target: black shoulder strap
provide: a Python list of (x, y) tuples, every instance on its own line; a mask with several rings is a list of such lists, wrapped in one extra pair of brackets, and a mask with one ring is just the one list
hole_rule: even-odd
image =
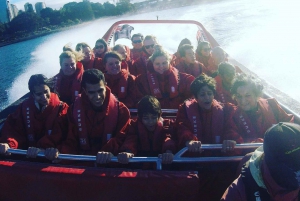
[(254, 179), (251, 174), (249, 165), (249, 161), (245, 163), (242, 169), (242, 173), (241, 174), (243, 183), (244, 183), (247, 200), (248, 201), (255, 201), (259, 200), (264, 201), (268, 201), (270, 200), (270, 196), (267, 191), (267, 190), (260, 187), (259, 187)]

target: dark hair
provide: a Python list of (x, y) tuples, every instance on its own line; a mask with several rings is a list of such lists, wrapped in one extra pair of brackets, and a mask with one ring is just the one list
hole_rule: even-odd
[(96, 41), (95, 45), (95, 47), (98, 42), (99, 42), (103, 44), (104, 46), (104, 51), (107, 51), (108, 47), (108, 45), (106, 41), (103, 39), (101, 38)]
[(105, 79), (104, 75), (100, 70), (96, 69), (87, 69), (89, 70), (85, 70), (82, 77), (81, 86), (83, 88), (85, 88), (87, 83), (90, 84), (97, 84), (101, 82), (99, 81), (103, 81), (104, 85), (105, 83)]
[(196, 52), (198, 55), (202, 55), (202, 53), (201, 52), (204, 46), (207, 45), (210, 47), (211, 47), (210, 43), (206, 41), (201, 41), (203, 42), (199, 42), (197, 47)]
[(186, 53), (185, 51), (191, 49), (193, 49), (193, 46), (188, 44), (186, 44), (182, 45), (179, 49), (179, 53), (181, 57), (185, 57)]
[(215, 79), (204, 74), (202, 74), (196, 78), (192, 83), (190, 87), (190, 90), (194, 97), (197, 97), (198, 93), (201, 89), (201, 88), (206, 86), (213, 91), (214, 95), (216, 91), (216, 83)]
[(47, 78), (48, 77), (46, 77), (42, 74), (35, 74), (31, 76), (28, 82), (28, 87), (31, 93), (35, 92), (34, 91), (34, 87), (36, 86), (45, 85), (49, 87), (50, 89), (50, 84)]
[(160, 103), (155, 97), (151, 96), (147, 95), (148, 96), (144, 96), (138, 103), (137, 109), (138, 111), (138, 117), (141, 118), (142, 118), (144, 114), (149, 114), (158, 115), (159, 118), (162, 112)]
[(177, 49), (178, 52), (180, 48), (181, 47), (186, 44), (191, 45), (192, 44), (190, 40), (186, 38), (182, 39)]
[(260, 81), (260, 80), (252, 76), (244, 74), (239, 74), (241, 75), (237, 75), (234, 80), (233, 83), (231, 90), (231, 94), (235, 97), (237, 95), (237, 91), (238, 87), (249, 85), (253, 91), (254, 93), (257, 97), (261, 97), (262, 95), (263, 86)]
[(136, 33), (138, 34), (134, 34), (131, 38), (132, 43), (133, 42), (133, 38), (136, 37), (141, 37), (142, 42), (144, 40), (144, 36), (140, 33)]
[(126, 50), (125, 46), (120, 44), (115, 45), (112, 49), (114, 51), (118, 51), (121, 47), (122, 49), (122, 47)]
[(103, 64), (106, 64), (109, 57), (110, 58), (115, 58), (119, 60), (120, 61), (122, 61), (122, 57), (119, 53), (115, 52), (109, 52), (105, 53), (105, 54), (103, 58)]
[(234, 72), (236, 71), (235, 67), (231, 64), (227, 62), (223, 62), (219, 64), (218, 69), (219, 74), (222, 75), (226, 74), (227, 72), (234, 71)]
[(78, 52), (82, 51), (83, 49), (84, 48), (89, 47), (91, 50), (91, 48), (87, 43), (83, 42), (79, 43), (75, 46), (77, 47), (74, 49)]

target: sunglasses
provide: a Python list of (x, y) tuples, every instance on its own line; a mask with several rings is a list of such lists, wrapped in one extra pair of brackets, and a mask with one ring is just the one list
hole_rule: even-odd
[(206, 52), (211, 51), (211, 48), (203, 48), (202, 50)]
[(151, 44), (153, 45), (149, 45), (143, 46), (146, 48), (144, 49), (154, 48), (155, 44)]
[(95, 46), (95, 49), (103, 49), (104, 47), (104, 45), (98, 45), (100, 46)]
[(136, 40), (132, 41), (134, 44), (141, 43), (143, 41), (141, 40)]

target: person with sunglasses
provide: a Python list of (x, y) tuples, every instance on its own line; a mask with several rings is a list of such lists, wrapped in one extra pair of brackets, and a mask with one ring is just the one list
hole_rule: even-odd
[(91, 48), (87, 43), (81, 42), (76, 45), (76, 50), (77, 52), (81, 52), (84, 56), (81, 62), (83, 64), (84, 70), (92, 69), (94, 68), (100, 70), (100, 71), (105, 72), (105, 68), (102, 62), (102, 59), (95, 56)]
[(108, 46), (105, 40), (101, 38), (102, 39), (98, 39), (95, 44), (95, 47), (93, 49), (94, 54), (96, 58), (102, 58), (102, 60), (105, 54), (108, 50)]
[(130, 54), (131, 60), (135, 60), (139, 58), (141, 55), (143, 51), (142, 46), (143, 48), (143, 44), (144, 36), (140, 33), (136, 33), (138, 34), (134, 34), (131, 39), (133, 48), (131, 49), (130, 50)]
[(137, 76), (141, 74), (146, 74), (147, 72), (147, 65), (149, 57), (153, 54), (154, 50), (154, 46), (158, 44), (157, 39), (155, 36), (151, 35), (147, 35), (144, 40), (143, 43), (143, 48), (142, 54), (139, 58), (134, 61), (133, 66), (130, 70), (131, 74)]
[(170, 64), (170, 54), (163, 50), (161, 46), (156, 45), (151, 56), (147, 65), (147, 72), (138, 76), (136, 80), (136, 84), (137, 92), (136, 91), (137, 102), (146, 95), (151, 95), (157, 98), (160, 103), (162, 108), (167, 109), (177, 109), (179, 105), (186, 99), (192, 97), (190, 90), (190, 85), (195, 78), (191, 75), (180, 72)]
[(196, 50), (196, 59), (206, 67), (210, 66), (209, 65), (209, 61), (211, 60), (211, 47), (210, 43), (206, 41), (201, 41), (203, 42), (199, 42)]
[(122, 60), (120, 55), (116, 52), (108, 52), (104, 55), (103, 62), (104, 64), (106, 69), (105, 78), (107, 85), (111, 90), (111, 91), (118, 99), (120, 101), (125, 104), (127, 108), (134, 108), (135, 106), (135, 76), (131, 75), (127, 69), (123, 69), (121, 68), (121, 64)]

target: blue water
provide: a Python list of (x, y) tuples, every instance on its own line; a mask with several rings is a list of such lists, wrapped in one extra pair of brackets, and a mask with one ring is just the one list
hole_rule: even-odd
[[(298, 91), (300, 69), (298, 63), (300, 41), (298, 38), (300, 34), (300, 13), (298, 10), (300, 4), (297, 0), (292, 0), (287, 4), (283, 4), (283, 1), (272, 0), (229, 0), (225, 1), (210, 3), (209, 2), (200, 5), (177, 8), (168, 10), (145, 13), (136, 15), (102, 19), (89, 23), (58, 33), (11, 45), (0, 48), (0, 67), (1, 71), (0, 78), (1, 83), (0, 88), (2, 93), (0, 95), (0, 110), (20, 97), (28, 91), (27, 84), (30, 75), (37, 73), (42, 73), (49, 77), (55, 75), (59, 70), (59, 64), (58, 57), (61, 52), (64, 45), (70, 42), (73, 47), (79, 42), (86, 42), (92, 46), (97, 39), (102, 37), (105, 32), (115, 21), (123, 19), (156, 19), (156, 15), (161, 19), (197, 20), (203, 24), (225, 50), (234, 58), (257, 74), (260, 78), (265, 80), (269, 83), (297, 100), (300, 100), (300, 94)], [(179, 43), (182, 38), (187, 37), (192, 40), (195, 46), (195, 31), (183, 25), (178, 29), (172, 31), (172, 27), (165, 25), (156, 29), (151, 26), (144, 26), (140, 25), (135, 27), (134, 33), (140, 32), (145, 35), (150, 34), (158, 36), (159, 42), (171, 53), (175, 52)], [(169, 31), (176, 35), (170, 37)], [(127, 41), (127, 45), (131, 44)]]

